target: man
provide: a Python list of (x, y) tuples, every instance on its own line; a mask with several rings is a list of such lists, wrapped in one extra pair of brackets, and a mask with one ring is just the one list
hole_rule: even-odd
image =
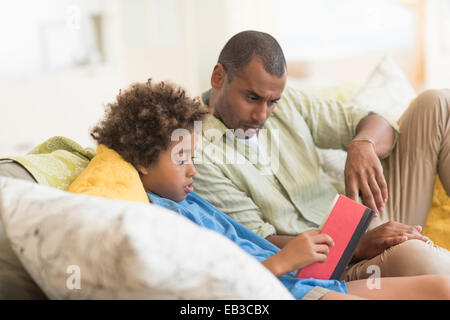
[[(200, 163), (197, 164), (196, 191), (222, 211), (281, 248), (296, 235), (319, 226), (335, 193), (344, 193), (356, 201), (361, 194), (362, 201), (377, 212), (378, 216), (362, 240), (343, 279), (352, 280), (367, 278), (372, 274), (366, 271), (370, 265), (378, 265), (382, 276), (402, 276), (435, 273), (450, 274), (450, 252), (435, 246), (421, 233), (431, 202), (434, 183), (437, 171), (446, 190), (450, 195), (450, 90), (426, 91), (416, 98), (399, 122), (400, 132), (397, 124), (360, 107), (323, 99), (286, 87), (286, 62), (281, 48), (274, 38), (262, 32), (244, 31), (232, 37), (222, 50), (211, 77), (211, 89), (203, 94), (202, 99), (212, 113), (202, 124), (203, 134)], [(322, 148), (340, 148), (348, 151), (345, 169), (345, 185), (328, 177), (320, 166), (315, 146)]]

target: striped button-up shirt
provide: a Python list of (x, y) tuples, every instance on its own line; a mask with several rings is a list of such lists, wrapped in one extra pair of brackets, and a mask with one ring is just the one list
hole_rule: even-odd
[[(261, 236), (265, 237), (276, 234), (295, 235), (319, 226), (324, 218), (332, 201), (337, 193), (346, 193), (343, 182), (334, 180), (325, 174), (320, 165), (316, 147), (322, 148), (345, 149), (355, 135), (357, 126), (361, 119), (368, 115), (371, 111), (351, 104), (346, 105), (338, 101), (328, 100), (287, 87), (272, 114), (258, 133), (258, 148), (252, 146), (239, 138), (212, 114), (202, 122), (202, 135), (197, 144), (196, 161), (195, 191), (219, 209)], [(396, 123), (386, 120), (394, 127), (397, 137), (398, 129)], [(268, 157), (259, 157), (259, 150), (263, 150)], [(203, 99), (207, 105), (208, 94), (204, 94)]]

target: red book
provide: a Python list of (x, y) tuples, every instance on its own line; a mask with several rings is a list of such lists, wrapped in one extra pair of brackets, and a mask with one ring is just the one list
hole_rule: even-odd
[(330, 247), (329, 254), (325, 262), (321, 263), (317, 262), (304, 267), (297, 273), (297, 278), (334, 279), (339, 280), (343, 272), (350, 261), (375, 212), (369, 208), (342, 195), (337, 195), (331, 206), (329, 215), (325, 217), (326, 221), (321, 229), (321, 233), (328, 234), (333, 240), (335, 245)]

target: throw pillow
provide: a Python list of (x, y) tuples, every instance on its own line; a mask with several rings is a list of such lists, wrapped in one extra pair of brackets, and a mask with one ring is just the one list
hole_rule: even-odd
[(50, 299), (294, 299), (278, 279), (257, 261), (225, 237), (196, 225), (187, 219), (173, 212), (151, 204), (114, 200), (75, 194), (20, 180), (0, 177), (0, 214), (13, 249), (29, 273)]
[[(363, 86), (356, 92), (352, 98), (348, 95), (344, 97), (336, 91), (335, 99), (342, 101), (360, 105), (382, 115), (391, 120), (397, 121), (410, 104), (411, 100), (417, 95), (402, 71), (393, 60), (390, 56), (384, 56), (376, 66)], [(346, 157), (346, 152), (341, 150), (319, 150), (319, 158), (326, 173), (333, 178), (344, 182), (344, 172)], [(327, 98), (331, 97), (329, 92)]]
[(40, 184), (50, 186), (65, 190), (73, 180), (85, 169), (89, 162), (95, 155), (95, 151), (91, 148), (84, 149), (77, 143), (65, 137), (56, 136), (49, 139), (36, 147), (26, 155), (9, 157), (24, 166), (32, 175), (35, 180)]
[(352, 99), (350, 102), (367, 106), (377, 112), (395, 121), (397, 121), (409, 105), (411, 101), (416, 95), (414, 90), (402, 71), (393, 60), (390, 56), (384, 56), (375, 68), (364, 85)]

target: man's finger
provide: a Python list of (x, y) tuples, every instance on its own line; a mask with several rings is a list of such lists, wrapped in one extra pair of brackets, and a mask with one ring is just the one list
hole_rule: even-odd
[(383, 199), (385, 205), (388, 199), (388, 191), (387, 184), (385, 178), (383, 174), (383, 170), (380, 164), (380, 169), (375, 171), (377, 172), (376, 173), (375, 177), (379, 187), (382, 194), (382, 197)]
[(420, 240), (426, 242), (430, 240), (429, 238), (423, 235), (419, 234), (409, 234), (411, 233), (405, 235), (408, 237), (408, 240), (415, 239)]
[(373, 197), (376, 204), (377, 210), (380, 211), (384, 206), (384, 202), (383, 198), (382, 193), (379, 186), (377, 181), (374, 175), (370, 175), (368, 179), (369, 186), (371, 190), (372, 194)]
[(400, 235), (402, 236), (397, 236), (386, 238), (384, 241), (385, 244), (388, 248), (401, 243), (408, 240), (408, 237), (405, 235)]
[(377, 214), (378, 213), (378, 209), (377, 207), (370, 188), (367, 182), (367, 181), (361, 181), (360, 183), (360, 187), (362, 194), (364, 203), (370, 208), (374, 210)]
[(346, 183), (345, 187), (346, 191), (346, 196), (351, 199), (355, 201), (357, 201), (358, 197), (358, 187), (356, 181), (356, 180), (352, 175), (348, 177), (346, 177)]

